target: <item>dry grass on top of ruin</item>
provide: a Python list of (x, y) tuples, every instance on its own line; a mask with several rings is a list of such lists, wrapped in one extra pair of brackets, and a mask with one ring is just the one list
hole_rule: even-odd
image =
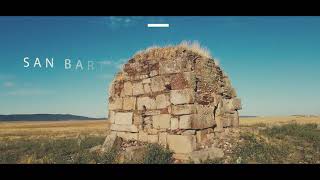
[(210, 51), (207, 47), (201, 46), (201, 44), (197, 41), (183, 41), (179, 44), (175, 45), (170, 44), (162, 47), (155, 45), (149, 47), (143, 50), (138, 51), (134, 56), (135, 59), (139, 61), (140, 60), (153, 59), (151, 58), (157, 57), (157, 58), (161, 57), (166, 59), (174, 57), (176, 57), (178, 53), (183, 51), (186, 50), (205, 58), (213, 59), (215, 63), (218, 67), (219, 65), (218, 61), (214, 59), (213, 58)]

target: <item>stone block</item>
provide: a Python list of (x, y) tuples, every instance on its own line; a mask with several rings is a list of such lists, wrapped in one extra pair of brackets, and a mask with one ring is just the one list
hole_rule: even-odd
[(142, 142), (148, 142), (148, 134), (147, 133), (143, 131), (139, 131), (138, 140)]
[(144, 110), (144, 106), (146, 109), (147, 110), (156, 109), (156, 106), (155, 99), (148, 97), (138, 97), (137, 100), (137, 106), (138, 110)]
[(133, 125), (125, 125), (115, 124), (111, 124), (110, 128), (112, 131), (116, 131), (131, 132), (138, 132), (138, 130), (137, 126)]
[(171, 118), (170, 122), (171, 124), (170, 123), (170, 128), (171, 130), (175, 130), (179, 128), (179, 122), (178, 118)]
[(160, 76), (154, 76), (156, 77), (152, 77), (151, 80), (151, 88), (152, 92), (157, 92), (165, 90), (166, 88), (165, 89), (165, 84), (163, 78)]
[(216, 124), (214, 114), (213, 115), (214, 110), (214, 106), (198, 105), (197, 106), (196, 105), (197, 113), (193, 119), (192, 120), (192, 128), (195, 129), (202, 129), (212, 127)]
[(170, 93), (170, 102), (175, 105), (179, 104), (183, 104), (194, 103), (195, 95), (195, 93), (193, 89), (184, 89), (182, 90), (171, 90)]
[(115, 97), (113, 98), (109, 98), (109, 110), (117, 110), (122, 109), (122, 98), (118, 97), (120, 98)]
[(111, 123), (115, 123), (115, 111), (109, 111), (109, 114), (108, 119), (110, 122)]
[(166, 129), (170, 128), (170, 123), (171, 115), (169, 114), (159, 114), (161, 115), (156, 115), (152, 117), (153, 124), (153, 128), (160, 129)]
[(163, 60), (159, 62), (159, 74), (161, 75), (166, 74), (177, 73), (181, 71), (182, 67), (182, 62), (179, 60)]
[(171, 106), (172, 110), (172, 114), (177, 115), (181, 115), (192, 114), (196, 113), (196, 109), (195, 105), (191, 104), (186, 104), (182, 105), (173, 105)]
[(165, 149), (167, 146), (167, 133), (165, 132), (161, 133), (159, 135), (159, 144), (163, 146)]
[(170, 105), (170, 99), (169, 95), (165, 94), (160, 94), (156, 96), (156, 108), (159, 109), (165, 108)]
[(194, 73), (190, 72), (185, 72), (183, 73), (178, 73), (172, 76), (170, 84), (171, 84), (171, 89), (174, 90), (178, 90), (188, 88), (195, 88), (195, 77)]
[(134, 96), (144, 94), (144, 91), (142, 82), (135, 82), (137, 83), (133, 83), (132, 93)]
[(180, 116), (179, 121), (179, 129), (191, 129), (192, 125), (192, 121), (194, 117), (193, 115), (182, 115), (184, 116)]
[(107, 152), (111, 150), (112, 149), (116, 150), (120, 148), (122, 141), (122, 139), (118, 137), (115, 133), (112, 133), (108, 135), (105, 140), (102, 146), (101, 145), (101, 150), (105, 152)]
[(171, 150), (176, 153), (189, 153), (195, 150), (196, 148), (196, 139), (194, 135), (169, 135), (168, 133), (167, 138), (167, 142), (170, 150)]
[(128, 81), (124, 83), (124, 87), (123, 91), (124, 89), (124, 94), (127, 96), (132, 96), (132, 89), (133, 91), (132, 83)]
[(138, 140), (138, 133), (124, 132), (117, 132), (117, 136), (122, 138), (123, 139), (127, 141), (132, 140)]
[(123, 100), (123, 110), (135, 110), (136, 102), (136, 97), (124, 97)]
[(124, 125), (131, 125), (132, 123), (133, 117), (133, 113), (131, 112), (118, 112), (116, 113), (115, 114), (115, 124)]
[(152, 83), (151, 82), (151, 78), (146, 78), (148, 79), (145, 79), (141, 82), (144, 84)]
[(158, 143), (159, 137), (157, 134), (155, 135), (148, 135), (148, 143)]
[(185, 130), (187, 131), (183, 131), (182, 134), (183, 135), (195, 135), (196, 134), (196, 130)]
[(150, 84), (144, 84), (143, 86), (145, 94), (146, 93), (151, 93), (152, 91), (151, 92), (151, 88)]

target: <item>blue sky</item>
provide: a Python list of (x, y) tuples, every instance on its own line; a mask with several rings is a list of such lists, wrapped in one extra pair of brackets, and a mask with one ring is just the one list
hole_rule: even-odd
[[(265, 115), (320, 114), (320, 34), (320, 17), (109, 17), (0, 17), (0, 114), (25, 113), (69, 113), (97, 117), (105, 117), (107, 112), (107, 88), (119, 66), (132, 56), (136, 51), (155, 45), (177, 44), (184, 40), (196, 40), (211, 50), (213, 57), (218, 59), (224, 71), (230, 76), (232, 83), (243, 103), (243, 108), (240, 115)], [(54, 68), (24, 68), (23, 57), (30, 57), (29, 61), (32, 66), (36, 57), (40, 58), (41, 63), (45, 66), (45, 58), (54, 58)], [(99, 61), (104, 63), (103, 68), (98, 68), (93, 71), (73, 69), (78, 59), (83, 63), (84, 69), (87, 61)], [(169, 23), (171, 28), (147, 28), (146, 23)], [(71, 59), (73, 68), (68, 70), (64, 69), (64, 60), (67, 58)]]

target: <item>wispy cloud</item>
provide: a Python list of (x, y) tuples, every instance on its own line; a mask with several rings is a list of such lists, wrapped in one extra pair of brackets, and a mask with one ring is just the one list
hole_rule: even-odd
[[(128, 60), (130, 58), (122, 58), (116, 61), (108, 60), (99, 61), (97, 62), (101, 64), (101, 69), (103, 69), (102, 65), (103, 66), (107, 66), (115, 68), (116, 71), (118, 71), (122, 68), (123, 64), (125, 64)], [(110, 73), (106, 73), (100, 74), (96, 77), (99, 79), (103, 79), (112, 80), (115, 76), (115, 74), (108, 72)]]
[(139, 17), (132, 17), (116, 16), (111, 16), (106, 19), (106, 23), (110, 28), (115, 29), (125, 27), (129, 27), (136, 24), (140, 19)]
[(10, 74), (0, 74), (0, 80), (6, 80), (13, 79), (16, 77), (14, 75)]
[(121, 68), (123, 64), (127, 62), (129, 58), (122, 58), (118, 60), (104, 60), (96, 62), (99, 63), (102, 68), (106, 66), (111, 66), (116, 68), (119, 69)]
[(14, 87), (15, 85), (15, 83), (11, 81), (7, 81), (3, 83), (3, 87), (8, 88)]
[(54, 92), (50, 90), (38, 89), (18, 89), (16, 90), (10, 91), (6, 93), (2, 94), (5, 96), (36, 96), (45, 95), (49, 95), (53, 93), (54, 93)]

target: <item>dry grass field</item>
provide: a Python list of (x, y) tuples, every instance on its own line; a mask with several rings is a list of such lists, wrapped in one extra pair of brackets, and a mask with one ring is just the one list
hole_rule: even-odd
[(274, 125), (280, 125), (289, 123), (306, 124), (312, 124), (310, 123), (320, 124), (320, 117), (318, 116), (276, 116), (271, 116), (269, 117), (260, 117), (244, 118), (240, 118), (240, 126), (251, 126), (259, 124)]
[[(103, 143), (106, 136), (109, 125), (108, 120), (96, 120), (78, 121), (73, 121), (13, 122), (0, 122), (0, 164), (5, 163), (72, 163), (114, 163), (113, 156), (100, 156), (90, 153), (90, 148)], [(264, 117), (240, 118), (240, 139), (233, 146), (232, 154), (227, 154), (228, 159), (220, 159), (202, 163), (270, 163), (274, 164), (283, 163), (320, 163), (320, 117), (294, 116), (286, 117)], [(160, 152), (166, 159), (170, 159), (167, 152), (157, 149), (151, 151)], [(153, 157), (159, 157), (159, 153), (152, 153), (151, 159), (156, 159)]]
[(25, 122), (21, 121), (13, 122), (0, 122), (0, 138), (8, 138), (12, 139), (17, 138), (30, 138), (28, 139), (44, 137), (57, 138), (74, 137), (80, 134), (92, 136), (98, 136), (105, 135), (109, 126), (108, 120), (75, 120), (73, 121), (40, 121), (42, 122), (36, 121), (29, 121)]

